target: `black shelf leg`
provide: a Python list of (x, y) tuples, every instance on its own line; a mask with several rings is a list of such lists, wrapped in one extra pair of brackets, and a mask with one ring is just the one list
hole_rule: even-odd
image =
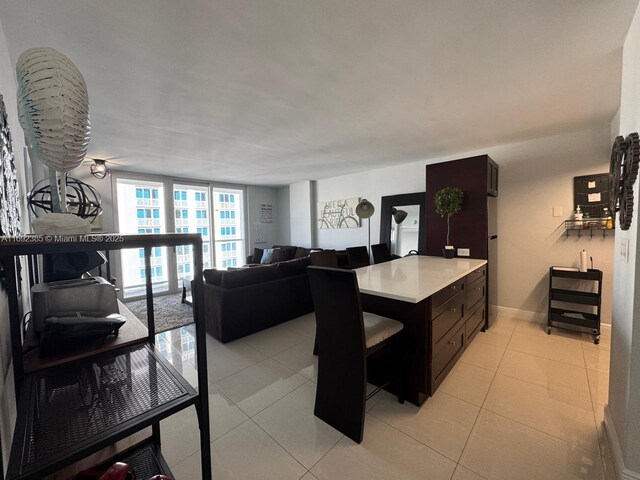
[(194, 278), (192, 286), (192, 306), (196, 329), (197, 366), (199, 399), (196, 406), (199, 423), (201, 451), (202, 475), (203, 480), (212, 480), (209, 420), (208, 397), (208, 384), (206, 350), (206, 333), (204, 321), (204, 310), (203, 263), (202, 248), (197, 248), (193, 250)]
[(147, 319), (147, 324), (149, 340), (155, 346), (155, 324), (154, 315), (153, 292), (152, 282), (151, 257), (152, 247), (146, 246), (144, 247), (145, 263), (146, 295)]

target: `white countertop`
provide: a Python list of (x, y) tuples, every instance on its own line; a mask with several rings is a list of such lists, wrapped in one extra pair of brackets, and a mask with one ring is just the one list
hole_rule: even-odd
[(360, 292), (412, 303), (417, 303), (428, 297), (487, 263), (486, 260), (455, 258), (449, 260), (442, 257), (413, 255), (384, 263), (356, 269)]

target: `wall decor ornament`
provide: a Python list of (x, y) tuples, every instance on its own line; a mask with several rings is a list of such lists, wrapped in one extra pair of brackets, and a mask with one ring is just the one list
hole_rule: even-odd
[(640, 160), (640, 137), (637, 132), (629, 134), (626, 138), (620, 136), (616, 137), (613, 143), (610, 165), (610, 195), (609, 199), (611, 212), (619, 212), (619, 225), (622, 230), (629, 230), (632, 221), (634, 201), (633, 190), (633, 186), (637, 178)]
[(356, 213), (356, 208), (360, 202), (359, 198), (344, 199), (322, 202), (318, 202), (318, 224), (320, 229), (357, 228), (361, 226), (360, 220)]
[[(83, 219), (87, 219), (93, 224), (102, 213), (101, 202), (101, 197), (94, 187), (80, 180), (66, 175), (66, 199), (68, 208), (68, 212)], [(33, 214), (37, 218), (44, 215), (42, 213), (52, 212), (51, 186), (45, 178), (36, 184), (28, 196), (28, 205)]]
[(66, 212), (66, 181), (57, 180), (81, 164), (86, 154), (90, 137), (89, 105), (86, 85), (83, 76), (75, 65), (65, 56), (54, 49), (46, 47), (31, 48), (21, 54), (16, 64), (18, 112), (30, 158), (39, 160), (50, 169), (50, 185), (61, 185), (62, 193), (56, 188), (52, 189), (53, 212)]
[(11, 133), (8, 125), (6, 109), (2, 95), (0, 95), (0, 207), (0, 236), (18, 236), (21, 232), (19, 190), (12, 147)]

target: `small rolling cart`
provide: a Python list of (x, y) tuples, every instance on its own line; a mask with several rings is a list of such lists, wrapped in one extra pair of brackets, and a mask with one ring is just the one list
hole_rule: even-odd
[[(567, 267), (551, 266), (549, 272), (549, 300), (547, 333), (550, 334), (552, 327), (565, 328), (570, 325), (591, 329), (595, 344), (599, 344), (600, 335), (602, 289), (602, 271), (597, 269), (589, 269), (584, 273), (575, 268)], [(556, 288), (560, 278), (569, 280), (563, 282), (563, 288)], [(593, 284), (591, 289), (583, 288), (588, 282)], [(572, 282), (577, 288), (568, 288)]]

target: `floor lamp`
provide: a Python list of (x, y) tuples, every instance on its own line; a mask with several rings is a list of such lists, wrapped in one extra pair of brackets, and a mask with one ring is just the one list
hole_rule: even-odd
[(372, 203), (365, 199), (362, 199), (358, 204), (355, 211), (356, 215), (361, 219), (368, 219), (368, 255), (370, 256), (371, 245), (370, 234), (370, 217), (375, 213), (375, 209)]

